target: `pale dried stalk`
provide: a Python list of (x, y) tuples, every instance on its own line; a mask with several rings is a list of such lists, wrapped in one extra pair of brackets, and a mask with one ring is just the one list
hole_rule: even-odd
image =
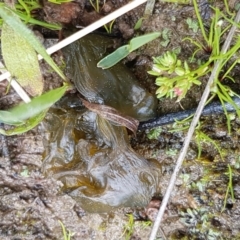
[[(157, 216), (153, 226), (151, 234), (149, 240), (153, 240), (157, 237), (156, 236), (158, 230), (164, 213), (172, 191), (173, 191), (174, 186), (176, 181), (176, 179), (180, 170), (185, 157), (192, 137), (196, 126), (198, 122), (201, 115), (203, 109), (208, 98), (210, 91), (212, 85), (216, 76), (216, 74), (220, 65), (224, 59), (222, 60), (218, 60), (215, 64), (210, 77), (199, 104), (193, 119), (181, 150), (173, 173), (171, 177), (170, 182), (167, 189)], [(231, 42), (235, 31), (236, 31), (237, 26), (233, 25), (223, 46), (221, 52), (222, 54), (226, 53), (228, 48), (229, 48)], [(240, 10), (239, 10), (235, 18), (235, 22), (238, 23), (240, 20)]]
[(155, 4), (155, 0), (148, 0), (146, 5), (144, 13), (144, 17), (145, 19), (149, 18), (150, 15), (152, 15)]

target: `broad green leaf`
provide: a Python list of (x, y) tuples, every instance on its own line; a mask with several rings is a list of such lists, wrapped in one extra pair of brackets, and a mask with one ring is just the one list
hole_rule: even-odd
[(104, 69), (110, 68), (111, 67), (127, 56), (129, 53), (135, 50), (145, 44), (155, 39), (160, 36), (160, 32), (155, 32), (153, 33), (147, 34), (139, 37), (133, 38), (128, 45), (121, 46), (121, 47), (116, 50), (112, 53), (108, 55), (101, 60), (97, 63), (97, 67)]
[(10, 136), (24, 133), (32, 129), (38, 125), (44, 118), (47, 112), (47, 110), (46, 110), (44, 111), (43, 111), (39, 114), (29, 119), (23, 124), (17, 126), (12, 129), (6, 130), (0, 128), (0, 134), (7, 135), (5, 136)]
[(16, 77), (20, 85), (25, 88), (28, 93), (33, 96), (41, 95), (43, 88), (43, 83), (42, 76), (36, 52), (32, 46), (20, 35), (16, 32), (8, 25), (4, 21), (2, 28), (1, 42), (2, 52), (3, 57), (6, 67), (11, 74)]
[(2, 122), (6, 124), (13, 125), (19, 125), (24, 123), (24, 121), (21, 121), (17, 119), (12, 119), (12, 113), (8, 111), (0, 111), (0, 123)]
[(25, 103), (17, 106), (7, 111), (0, 111), (0, 122), (8, 124), (12, 124), (15, 125), (18, 123), (22, 123), (26, 121), (26, 120), (36, 116), (37, 115), (46, 110), (57, 101), (59, 100), (68, 88), (68, 85), (65, 85), (61, 87), (50, 91), (40, 96), (35, 98), (29, 103)]
[(26, 41), (37, 51), (52, 68), (64, 79), (66, 79), (66, 78), (63, 73), (60, 69), (55, 63), (52, 59), (47, 53), (45, 49), (30, 29), (28, 29), (26, 25), (20, 21), (18, 17), (10, 8), (1, 6), (0, 9), (0, 15), (4, 21), (20, 35), (25, 38)]
[(101, 60), (97, 63), (97, 67), (104, 69), (106, 69), (111, 67), (127, 56), (130, 52), (129, 49), (129, 45), (124, 45), (119, 48), (112, 53), (108, 55)]
[(152, 32), (154, 33), (145, 34), (145, 35), (134, 38), (131, 41), (130, 39), (129, 46), (129, 51), (131, 52), (142, 46), (147, 43), (159, 37), (162, 34), (159, 32)]

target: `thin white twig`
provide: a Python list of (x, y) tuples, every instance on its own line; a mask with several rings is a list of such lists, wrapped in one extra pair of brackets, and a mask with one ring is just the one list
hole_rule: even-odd
[[(11, 79), (11, 77), (10, 75), (7, 79), (11, 85), (18, 94), (23, 101), (27, 103), (31, 101), (30, 97), (28, 95), (23, 89), (16, 81), (15, 79)], [(3, 73), (7, 72), (7, 70), (5, 70), (5, 67), (1, 61), (0, 62), (0, 71)]]
[[(88, 34), (108, 23), (129, 11), (130, 11), (142, 4), (146, 2), (148, 0), (134, 0), (113, 12), (104, 17), (90, 25), (72, 35), (46, 50), (48, 54), (51, 54), (59, 50), (75, 41)], [(1, 81), (11, 76), (9, 72), (6, 72), (0, 76), (0, 81)], [(38, 59), (41, 60), (43, 56), (38, 55)]]
[[(211, 87), (217, 74), (220, 65), (224, 59), (222, 59), (217, 61), (214, 65), (212, 72), (205, 89), (195, 114), (186, 137), (182, 148), (179, 155), (174, 171), (171, 177), (169, 185), (167, 189), (160, 208), (152, 229), (152, 231), (149, 240), (153, 240), (157, 237), (156, 236), (158, 230), (164, 213), (172, 191), (173, 191), (174, 186), (176, 181), (176, 179), (180, 170), (185, 157), (192, 137), (196, 126), (198, 122), (204, 107), (209, 95)], [(221, 53), (226, 53), (226, 52), (229, 47), (236, 29), (236, 25), (233, 25), (223, 46), (222, 49)], [(235, 18), (235, 22), (238, 23), (240, 20), (240, 10), (239, 10)]]

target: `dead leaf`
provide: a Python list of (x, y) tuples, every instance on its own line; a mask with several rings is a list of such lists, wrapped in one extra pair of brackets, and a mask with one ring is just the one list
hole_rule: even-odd
[(105, 119), (109, 120), (122, 126), (124, 126), (130, 130), (135, 134), (137, 130), (139, 123), (139, 121), (129, 116), (126, 116), (124, 115), (114, 108), (110, 107), (110, 106), (92, 103), (89, 102), (81, 98), (81, 100), (83, 103), (85, 107), (94, 112), (95, 112)]

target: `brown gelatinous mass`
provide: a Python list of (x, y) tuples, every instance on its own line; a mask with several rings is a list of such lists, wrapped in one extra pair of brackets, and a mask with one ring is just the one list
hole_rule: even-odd
[(145, 121), (154, 118), (156, 115), (156, 109), (157, 103), (156, 98), (140, 86), (136, 79), (127, 67), (123, 64), (119, 63), (108, 69), (103, 70), (97, 67), (97, 62), (103, 58), (106, 53), (106, 48), (113, 42), (109, 38), (99, 35), (90, 34), (63, 49), (66, 60), (67, 70), (68, 74), (71, 75), (73, 81), (78, 91), (90, 102), (108, 105), (116, 109), (124, 114), (132, 117), (140, 121)]
[(161, 170), (160, 164), (156, 161), (152, 160), (147, 160), (138, 154), (131, 148), (125, 127), (112, 125), (108, 120), (102, 119), (105, 123), (98, 124), (97, 114), (93, 112), (79, 109), (78, 111), (68, 111), (64, 114), (59, 114), (59, 111), (49, 114), (47, 119), (44, 124), (45, 130), (51, 134), (46, 136), (52, 136), (45, 143), (45, 157), (43, 165), (43, 170), (46, 175), (52, 176), (61, 181), (64, 185), (63, 189), (79, 203), (82, 208), (90, 212), (107, 212), (120, 207), (134, 207), (147, 205), (153, 195), (158, 192)]

